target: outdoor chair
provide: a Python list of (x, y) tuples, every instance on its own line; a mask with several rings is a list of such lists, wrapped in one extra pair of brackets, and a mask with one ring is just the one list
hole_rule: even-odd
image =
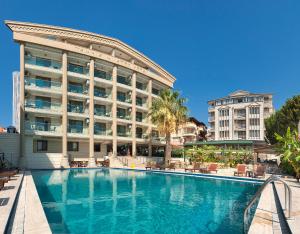
[(4, 170), (0, 171), (0, 177), (8, 177), (9, 178), (17, 174), (18, 172), (18, 170)]
[(203, 173), (209, 173), (213, 172), (217, 173), (217, 171), (218, 165), (215, 163), (210, 164), (207, 168), (202, 168), (201, 171)]
[(185, 172), (188, 171), (194, 172), (198, 170), (200, 173), (201, 168), (200, 165), (202, 164), (198, 163), (195, 163), (192, 168), (185, 168)]
[(2, 177), (4, 178), (0, 178), (0, 189), (1, 191), (4, 187), (5, 183), (6, 183), (10, 180), (8, 178)]
[(237, 167), (237, 171), (234, 172), (234, 176), (245, 176), (246, 174), (246, 165), (242, 164), (238, 164)]
[(153, 164), (151, 161), (148, 161), (145, 166), (145, 169), (148, 170), (149, 168), (149, 170), (153, 169), (154, 165)]
[(175, 171), (176, 168), (176, 164), (174, 163), (170, 163), (166, 168), (170, 170), (173, 169)]
[(254, 178), (255, 177), (260, 177), (258, 176), (265, 177), (265, 175), (266, 167), (263, 165), (257, 165), (256, 169), (253, 171)]

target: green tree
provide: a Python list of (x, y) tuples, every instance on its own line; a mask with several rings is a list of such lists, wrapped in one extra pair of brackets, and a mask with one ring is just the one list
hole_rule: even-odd
[(300, 121), (300, 95), (291, 98), (287, 100), (285, 104), (277, 111), (268, 118), (265, 120), (266, 134), (267, 139), (269, 140), (271, 144), (275, 144), (277, 141), (275, 134), (276, 133), (280, 135), (284, 135), (286, 131), (287, 128), (290, 127), (292, 131), (297, 129), (298, 122)]
[(171, 134), (177, 132), (179, 125), (185, 122), (187, 117), (188, 109), (184, 104), (186, 103), (186, 99), (181, 97), (180, 96), (179, 92), (168, 89), (164, 89), (160, 94), (158, 98), (153, 101), (151, 109), (149, 115), (152, 121), (157, 127), (159, 132), (166, 137), (165, 161), (165, 164), (168, 164), (171, 158)]
[(292, 131), (288, 126), (288, 128), (285, 134), (285, 135), (282, 136), (276, 133), (275, 132), (276, 139), (278, 142), (278, 149), (277, 147), (278, 152), (282, 154), (282, 160), (289, 163), (293, 169), (296, 176), (297, 181), (299, 182), (300, 176), (300, 141), (297, 130)]

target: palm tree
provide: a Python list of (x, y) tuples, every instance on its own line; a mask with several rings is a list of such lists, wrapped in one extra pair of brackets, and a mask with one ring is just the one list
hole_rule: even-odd
[(152, 106), (150, 110), (149, 115), (151, 117), (152, 123), (156, 125), (160, 134), (164, 135), (166, 138), (165, 160), (165, 164), (168, 164), (171, 158), (171, 134), (177, 132), (180, 125), (186, 121), (187, 115), (188, 110), (186, 106), (184, 106), (186, 99), (185, 98), (181, 98), (179, 92), (168, 89), (164, 89), (160, 94), (158, 98), (153, 101)]

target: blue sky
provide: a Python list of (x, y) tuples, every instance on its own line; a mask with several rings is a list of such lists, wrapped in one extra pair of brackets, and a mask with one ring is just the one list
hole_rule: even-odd
[(32, 1), (0, 0), (0, 51), (1, 55), (0, 76), (1, 81), (0, 104), (0, 125), (6, 126), (11, 124), (12, 72), (19, 69), (19, 49), (12, 39), (12, 34), (4, 24), (5, 19), (47, 24), (81, 29), (118, 38), (140, 51), (162, 66), (177, 78), (175, 89), (180, 90), (183, 96), (187, 97), (191, 115), (207, 123), (207, 100), (224, 96), (235, 90), (240, 89), (248, 90), (252, 92), (266, 92), (274, 94), (274, 104), (277, 109), (284, 103), (287, 98), (300, 93), (300, 1), (278, 0), (167, 0), (153, 0), (67, 1)]

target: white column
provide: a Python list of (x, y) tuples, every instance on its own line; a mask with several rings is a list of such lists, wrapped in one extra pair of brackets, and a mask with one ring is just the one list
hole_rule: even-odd
[(132, 156), (135, 157), (136, 157), (136, 73), (133, 73), (132, 78), (132, 112)]
[[(148, 156), (151, 157), (152, 157), (152, 122), (150, 117), (148, 117), (148, 128), (147, 132), (149, 141), (148, 150)], [(149, 113), (152, 107), (152, 79), (150, 79), (148, 83), (148, 111)]]
[(112, 90), (112, 102), (113, 100), (112, 109), (112, 127), (113, 145), (113, 156), (116, 157), (117, 155), (117, 66), (115, 66), (113, 67), (112, 76), (112, 81), (113, 85)]
[(68, 80), (67, 77), (67, 53), (65, 52), (63, 52), (62, 61), (62, 136), (62, 154), (61, 167), (65, 168), (69, 167), (69, 162), (67, 150), (67, 128), (68, 124), (67, 107), (67, 100), (68, 102), (67, 93)]
[(89, 92), (89, 163), (88, 161), (89, 167), (95, 167), (95, 163), (94, 144), (94, 60), (92, 59), (90, 60), (89, 75), (90, 79)]
[(20, 151), (19, 166), (22, 167), (26, 166), (25, 159), (25, 133), (24, 135), (25, 127), (25, 104), (25, 86), (24, 78), (25, 68), (25, 48), (24, 43), (21, 43), (20, 46), (20, 95), (20, 101), (19, 99), (20, 108)]

